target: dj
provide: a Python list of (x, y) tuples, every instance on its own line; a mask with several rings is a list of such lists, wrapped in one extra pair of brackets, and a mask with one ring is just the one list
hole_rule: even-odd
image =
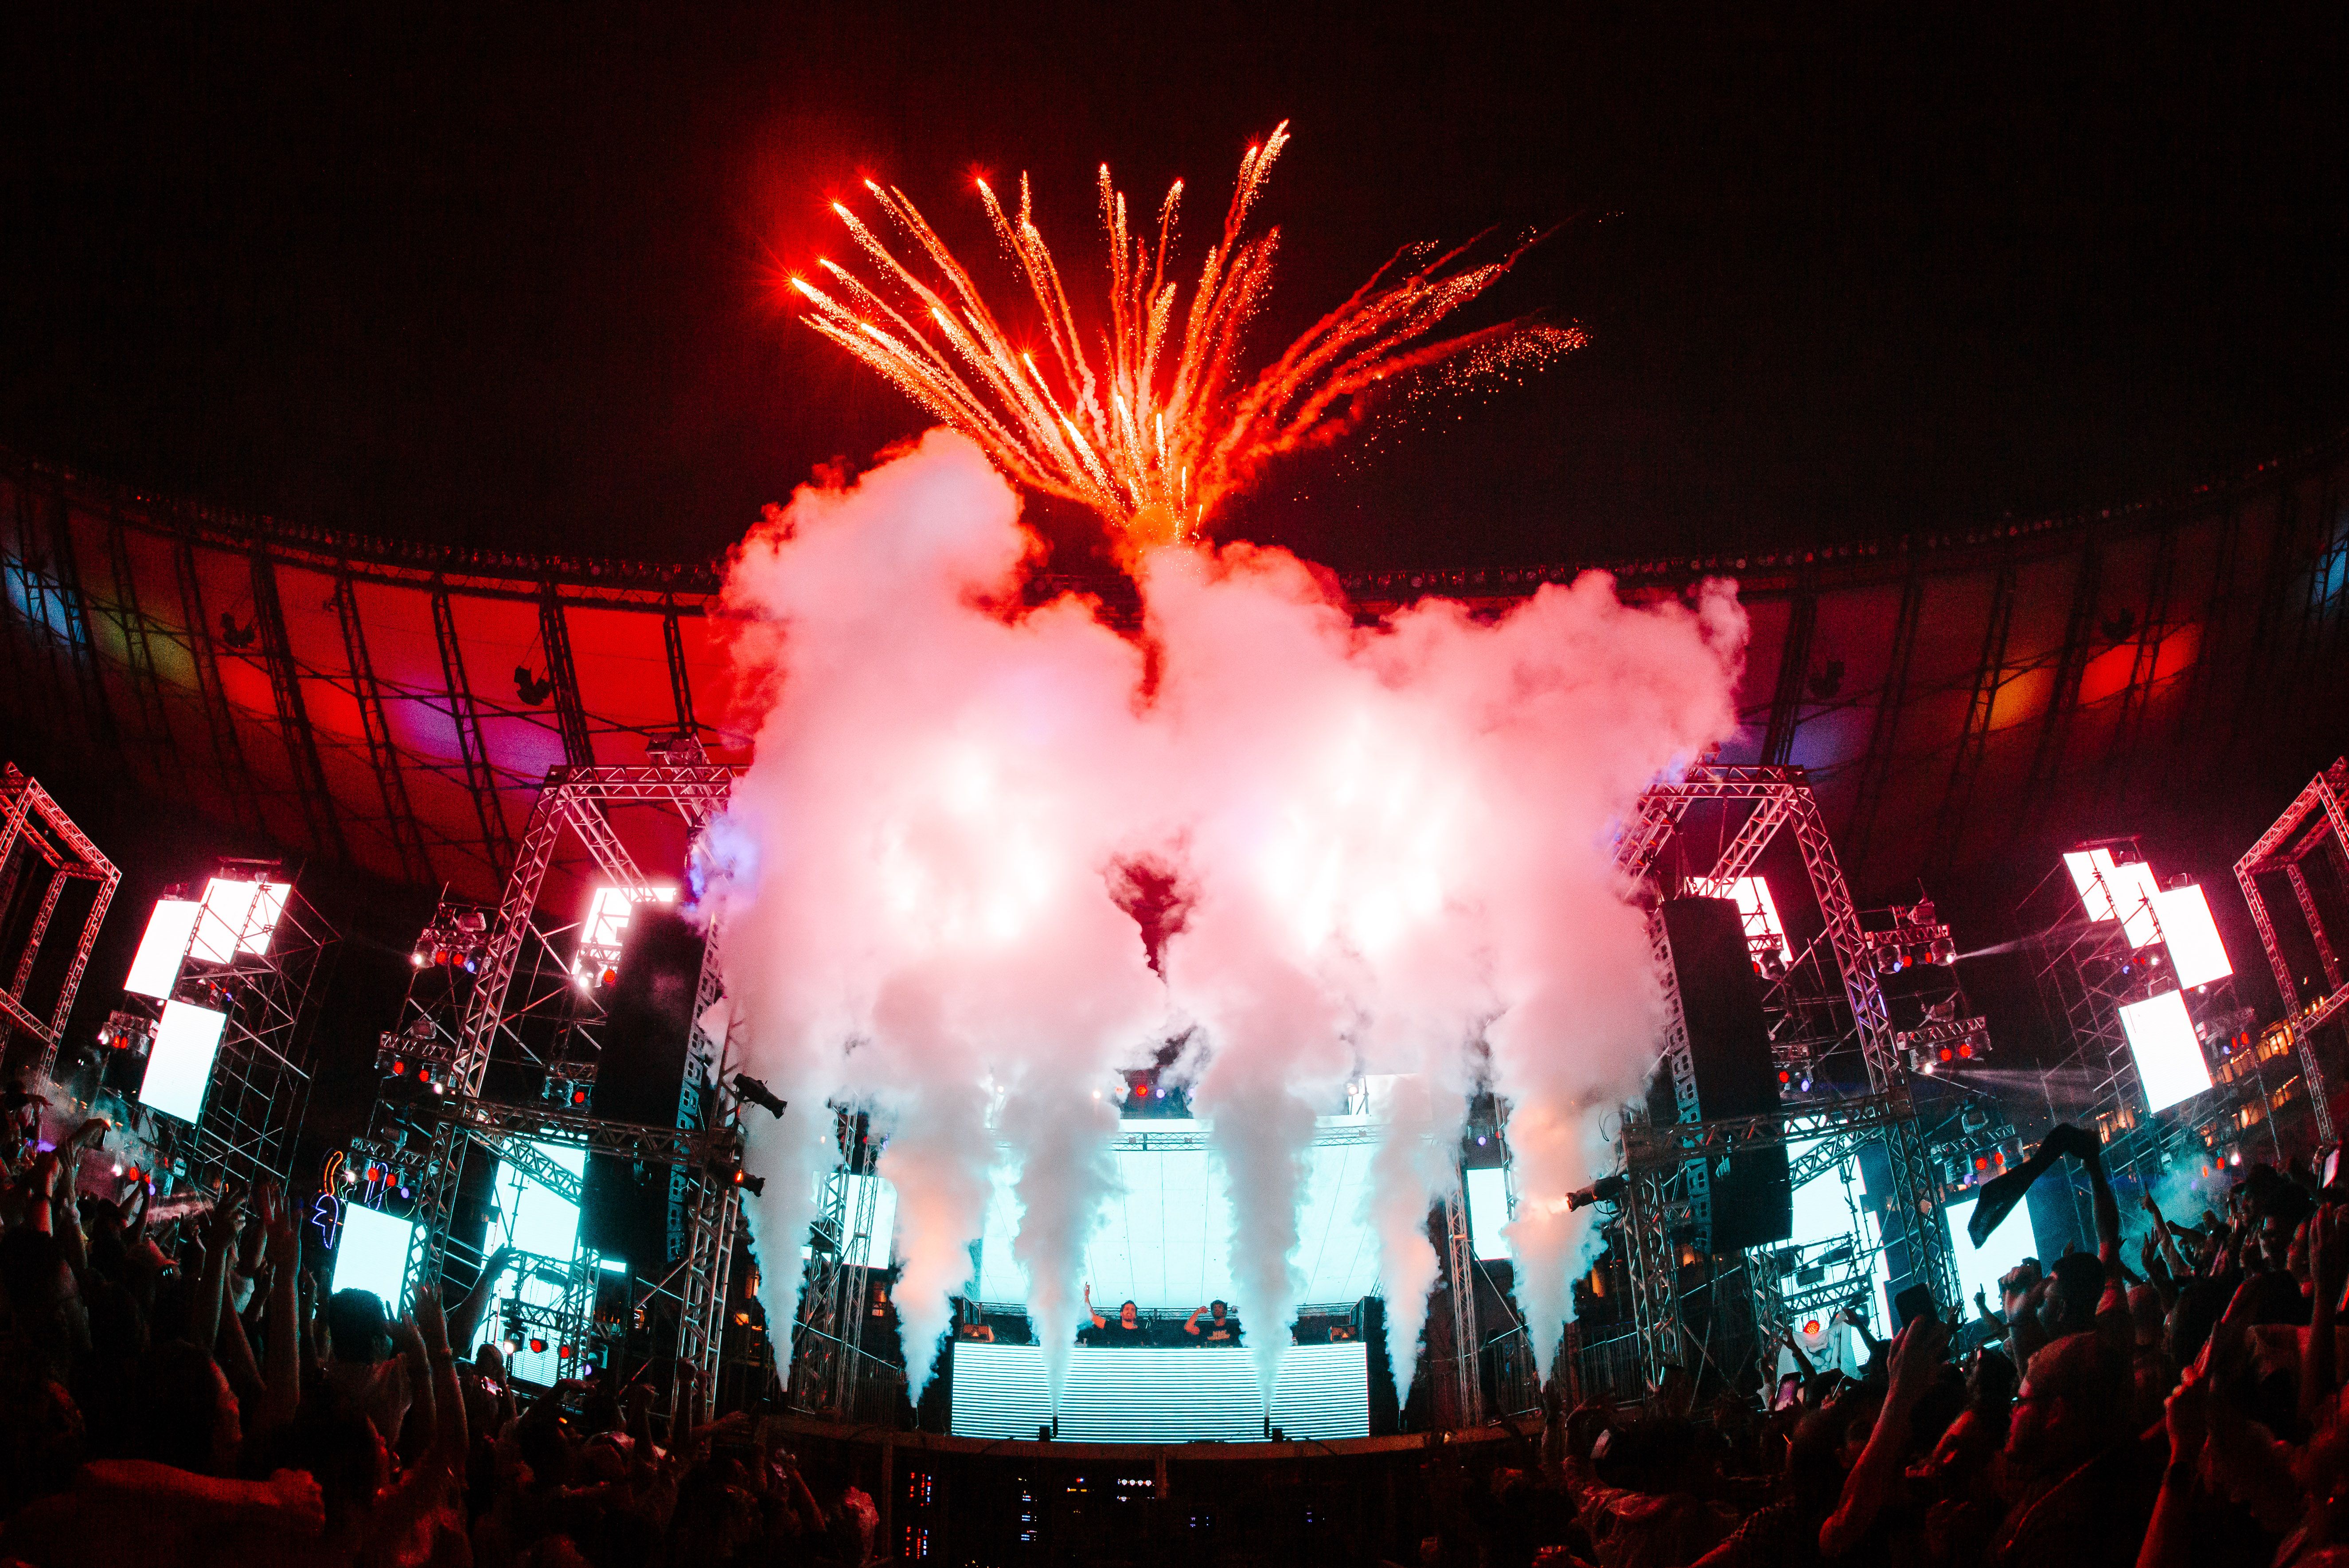
[(1102, 1346), (1125, 1347), (1138, 1346), (1147, 1343), (1147, 1327), (1139, 1321), (1135, 1301), (1128, 1299), (1120, 1305), (1118, 1317), (1114, 1321), (1103, 1318), (1092, 1306), (1089, 1282), (1084, 1288), (1084, 1301), (1092, 1325), (1092, 1343)]
[[(1206, 1342), (1237, 1344), (1241, 1338), (1239, 1320), (1228, 1315), (1226, 1302), (1218, 1298), (1206, 1306), (1195, 1308), (1185, 1322), (1185, 1333)], [(1199, 1321), (1203, 1314), (1211, 1314), (1210, 1322), (1203, 1328)]]

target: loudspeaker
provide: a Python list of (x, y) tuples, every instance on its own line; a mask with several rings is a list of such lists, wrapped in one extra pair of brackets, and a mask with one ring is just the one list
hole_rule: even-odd
[[(614, 982), (605, 989), (593, 1106), (597, 1118), (647, 1126), (676, 1125), (703, 951), (703, 936), (671, 906), (640, 903), (630, 916)], [(582, 1183), (581, 1236), (585, 1246), (627, 1262), (640, 1272), (657, 1272), (667, 1260), (667, 1166), (644, 1165), (608, 1155), (590, 1155)]]
[[(1739, 910), (1733, 900), (1681, 897), (1664, 902), (1661, 911), (1694, 1071), (1700, 1118), (1707, 1119), (1762, 1114), (1776, 1109), (1779, 1099), (1759, 977), (1754, 970)], [(1711, 1174), (1712, 1250), (1728, 1252), (1785, 1240), (1791, 1236), (1792, 1216), (1787, 1152), (1783, 1145), (1733, 1155), (1725, 1175), (1716, 1165)], [(1673, 1119), (1668, 1068), (1660, 1086), (1668, 1119)]]

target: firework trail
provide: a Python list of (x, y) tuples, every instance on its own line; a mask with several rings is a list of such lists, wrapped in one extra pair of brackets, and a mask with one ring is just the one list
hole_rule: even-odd
[(1100, 212), (1110, 261), (1104, 322), (1081, 326), (1054, 258), (1036, 223), (1024, 174), (1015, 219), (982, 180), (978, 190), (998, 237), (1018, 264), (1039, 313), (1049, 369), (1014, 342), (965, 268), (901, 191), (865, 182), (883, 212), (926, 259), (936, 281), (927, 283), (844, 204), (833, 208), (889, 291), (886, 294), (832, 261), (819, 263), (829, 283), (790, 280), (812, 305), (807, 323), (887, 378), (931, 415), (976, 441), (1009, 477), (1033, 490), (1081, 503), (1104, 518), (1128, 552), (1203, 535), (1216, 508), (1279, 455), (1336, 440), (1359, 423), (1381, 384), (1438, 366), (1468, 379), (1536, 365), (1584, 344), (1580, 331), (1520, 319), (1445, 337), (1430, 336), (1441, 321), (1484, 293), (1520, 259), (1525, 244), (1495, 261), (1467, 263), (1468, 248), (1408, 247), (1249, 379), (1240, 370), (1243, 331), (1268, 294), (1279, 230), (1249, 234), (1247, 221), (1288, 137), (1286, 121), (1244, 156), (1218, 241), (1210, 248), (1185, 312), (1169, 265), (1184, 182), (1175, 181), (1157, 211), (1154, 238), (1135, 232), (1106, 163), (1098, 170)]

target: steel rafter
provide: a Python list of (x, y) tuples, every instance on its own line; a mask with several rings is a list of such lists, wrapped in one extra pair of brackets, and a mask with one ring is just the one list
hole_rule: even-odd
[(109, 562), (115, 584), (116, 617), (121, 626), (131, 673), (130, 684), (152, 745), (168, 753), (173, 747), (168, 711), (153, 653), (148, 621), (141, 608), (128, 550), (127, 531), (119, 518), (110, 515), (105, 520)]
[(674, 594), (665, 596), (662, 622), (665, 649), (679, 731), (689, 736), (698, 734), (688, 668), (683, 642), (679, 613)]
[(574, 769), (592, 768), (596, 763), (585, 712), (562, 600), (554, 583), (543, 583), (540, 599), (541, 643), (548, 665), (547, 678), (553, 685), (558, 724), (567, 762)]
[(2061, 769), (2063, 742), (2078, 703), (2078, 691), (2089, 659), (2102, 586), (2102, 552), (2093, 534), (2084, 542), (2067, 615), (2065, 634), (2021, 797), (2026, 815), (2038, 814)]
[(357, 604), (355, 583), (347, 573), (337, 580), (334, 598), (366, 744), (387, 817), (387, 830), (406, 880), (425, 885), (433, 879), (430, 858), (410, 803), (404, 773), (384, 707)]
[(2006, 679), (2005, 660), (2016, 586), (2016, 568), (2011, 552), (2002, 558), (1994, 583), (1991, 610), (1985, 620), (1983, 640), (1966, 718), (1956, 747), (1938, 820), (1940, 833), (1936, 858), (1943, 862), (1954, 849), (1992, 727), (1998, 696)]
[(484, 850), (494, 872), (508, 872), (514, 862), (514, 846), (506, 823), (462, 657), (447, 583), (436, 577), (431, 584), (429, 598), (450, 712), (467, 785), (480, 822)]
[(66, 626), (66, 641), (90, 724), (91, 734), (100, 744), (119, 750), (121, 738), (105, 692), (103, 677), (90, 629), (88, 600), (81, 585), (77, 555), (71, 535), (69, 507), (62, 492), (56, 496), (50, 528), (52, 558), (57, 584), (56, 594)]
[(282, 738), (288, 752), (296, 783), (296, 793), (313, 843), (319, 851), (347, 862), (351, 857), (302, 695), (276, 584), (274, 564), (266, 552), (255, 551), (250, 558), (252, 588), (264, 665), (272, 686)]
[(244, 753), (220, 669), (218, 651), (212, 638), (191, 544), (183, 536), (176, 541), (174, 559), (200, 696), (216, 760), (231, 781), (232, 808), (245, 826), (265, 833), (268, 828), (258, 805), (262, 796)]
[(1761, 756), (1764, 765), (1782, 766), (1788, 762), (1799, 721), (1805, 682), (1807, 677), (1817, 609), (1817, 595), (1812, 573), (1804, 573), (1795, 593)]
[(1856, 864), (1866, 861), (1881, 802), (1890, 777), (1901, 707), (1906, 701), (1923, 595), (1923, 576), (1913, 558), (1903, 583), (1891, 649), (1889, 670), (1872, 719), (1868, 748), (1863, 755), (1850, 833)]

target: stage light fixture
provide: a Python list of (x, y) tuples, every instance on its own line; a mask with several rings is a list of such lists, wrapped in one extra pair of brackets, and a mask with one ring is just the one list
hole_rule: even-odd
[(762, 1195), (765, 1184), (764, 1179), (738, 1169), (733, 1174), (733, 1181), (736, 1186), (754, 1196)]
[(547, 1343), (543, 1338), (533, 1336), (527, 1341), (529, 1348), (533, 1354), (543, 1354), (547, 1348)]

